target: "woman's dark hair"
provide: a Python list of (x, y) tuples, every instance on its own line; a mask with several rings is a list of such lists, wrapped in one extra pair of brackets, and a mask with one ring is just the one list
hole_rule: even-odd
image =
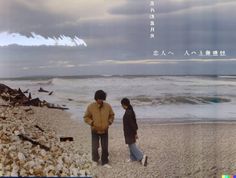
[(127, 106), (128, 108), (126, 109), (130, 109), (133, 113), (135, 118), (136, 118), (135, 113), (131, 104), (130, 105), (130, 100), (128, 98), (124, 98), (121, 100), (121, 104)]
[(100, 99), (101, 100), (106, 100), (106, 93), (102, 90), (98, 90), (95, 92), (94, 99), (96, 100)]
[(121, 100), (121, 104), (129, 107), (130, 105), (131, 107), (130, 103), (130, 100), (128, 98), (124, 98)]

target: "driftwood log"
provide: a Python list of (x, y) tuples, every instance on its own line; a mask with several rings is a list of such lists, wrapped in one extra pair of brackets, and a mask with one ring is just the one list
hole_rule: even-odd
[(41, 149), (43, 149), (47, 151), (51, 150), (50, 149), (50, 148), (36, 141), (35, 141), (28, 137), (22, 134), (19, 134), (18, 136), (21, 140), (25, 141), (29, 141), (31, 143), (35, 146), (39, 145)]
[(47, 103), (47, 107), (49, 108), (56, 109), (64, 110), (68, 110), (70, 108), (62, 107), (62, 106), (49, 103)]
[(40, 90), (39, 88), (38, 92), (42, 92), (49, 93), (49, 91), (45, 90), (44, 89), (40, 87)]
[(28, 93), (29, 89), (28, 89), (23, 92), (24, 93)]
[(11, 107), (11, 105), (1, 104), (0, 106), (3, 107)]
[[(22, 92), (20, 88), (17, 90), (12, 89), (9, 87), (3, 84), (0, 84), (0, 97), (4, 100), (9, 102), (9, 105), (14, 106), (18, 105), (19, 106), (36, 106), (40, 107), (45, 106), (49, 108), (64, 110), (67, 110), (68, 108), (60, 106), (55, 104), (49, 103), (46, 101), (42, 101), (38, 98), (33, 98), (33, 100), (30, 92), (28, 97), (23, 93), (28, 93), (28, 89), (24, 92)], [(46, 92), (50, 94), (48, 95), (52, 95), (53, 91), (49, 93), (49, 91), (45, 90), (42, 87), (41, 89), (40, 87), (39, 92)]]
[(73, 137), (60, 137), (60, 142), (73, 141), (74, 141)]
[(35, 128), (37, 128), (42, 132), (44, 132), (44, 130), (40, 127), (37, 125), (35, 125)]
[(0, 93), (5, 93), (3, 92), (7, 93), (6, 92), (10, 94), (14, 94), (16, 91), (7, 86), (3, 84), (0, 84)]
[(32, 108), (25, 108), (24, 111), (27, 112), (32, 111)]
[(4, 116), (0, 116), (1, 121), (2, 120), (6, 120), (6, 117)]
[(42, 103), (40, 99), (39, 98), (36, 98), (29, 100), (25, 102), (24, 101), (24, 105), (29, 106), (42, 106)]

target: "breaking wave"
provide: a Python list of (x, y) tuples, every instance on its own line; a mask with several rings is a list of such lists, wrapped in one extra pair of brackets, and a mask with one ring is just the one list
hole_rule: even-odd
[(213, 97), (197, 96), (172, 96), (154, 97), (156, 98), (145, 96), (139, 96), (131, 98), (134, 103), (138, 105), (143, 103), (153, 105), (160, 105), (179, 104), (193, 104), (191, 105), (203, 104), (222, 103), (231, 102), (231, 100), (227, 98), (212, 96)]

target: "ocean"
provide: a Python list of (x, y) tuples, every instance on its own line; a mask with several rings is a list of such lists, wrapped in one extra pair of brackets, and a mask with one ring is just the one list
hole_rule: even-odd
[[(124, 111), (120, 104), (120, 100), (124, 97), (129, 97), (136, 113), (137, 119), (141, 121), (179, 122), (186, 121), (200, 121), (204, 122), (211, 121), (219, 121), (236, 120), (236, 76), (150, 76), (78, 76), (76, 77), (38, 77), (15, 79), (1, 79), (0, 83), (4, 83), (12, 88), (21, 88), (22, 91), (29, 89), (33, 98), (38, 97), (42, 100), (61, 105), (64, 105), (69, 108), (68, 112), (72, 113), (72, 118), (81, 120), (88, 104), (93, 101), (95, 91), (101, 89), (107, 93), (107, 102), (111, 104), (115, 113), (116, 121), (121, 121)], [(50, 96), (46, 93), (37, 92), (40, 87), (49, 91), (53, 91), (53, 94)]]

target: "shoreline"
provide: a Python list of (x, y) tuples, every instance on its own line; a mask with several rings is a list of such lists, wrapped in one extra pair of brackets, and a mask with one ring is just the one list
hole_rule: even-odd
[[(193, 120), (189, 119), (183, 119), (179, 120), (179, 118), (171, 119), (163, 119), (145, 118), (137, 118), (137, 122), (139, 123), (146, 124), (151, 124), (164, 125), (168, 125), (183, 124), (236, 124), (236, 118), (234, 119), (205, 119), (207, 120), (201, 119), (202, 120), (198, 119)], [(68, 110), (64, 112), (66, 112), (70, 115), (70, 119), (71, 119), (75, 121), (84, 123), (83, 118), (78, 118), (78, 117), (73, 115), (69, 110)], [(114, 123), (118, 124), (122, 124), (123, 122), (122, 118), (115, 118), (114, 121)]]
[[(168, 120), (164, 121), (164, 120), (144, 119), (137, 119), (137, 122), (142, 123), (160, 124), (169, 124), (167, 123), (172, 124), (196, 124), (194, 123), (198, 124), (211, 123), (236, 123), (236, 119), (234, 120), (235, 119), (230, 119), (222, 120), (224, 119), (219, 119), (213, 120), (215, 119), (207, 120), (178, 120), (180, 121), (176, 120)], [(121, 123), (123, 122), (122, 119), (115, 119), (116, 124), (117, 123)], [(78, 120), (72, 117), (71, 119), (76, 120)]]
[(147, 122), (147, 124), (151, 123), (149, 124), (165, 125), (183, 125), (200, 124), (236, 124), (236, 120), (189, 120), (173, 121), (147, 121), (139, 120), (136, 122), (146, 124)]

